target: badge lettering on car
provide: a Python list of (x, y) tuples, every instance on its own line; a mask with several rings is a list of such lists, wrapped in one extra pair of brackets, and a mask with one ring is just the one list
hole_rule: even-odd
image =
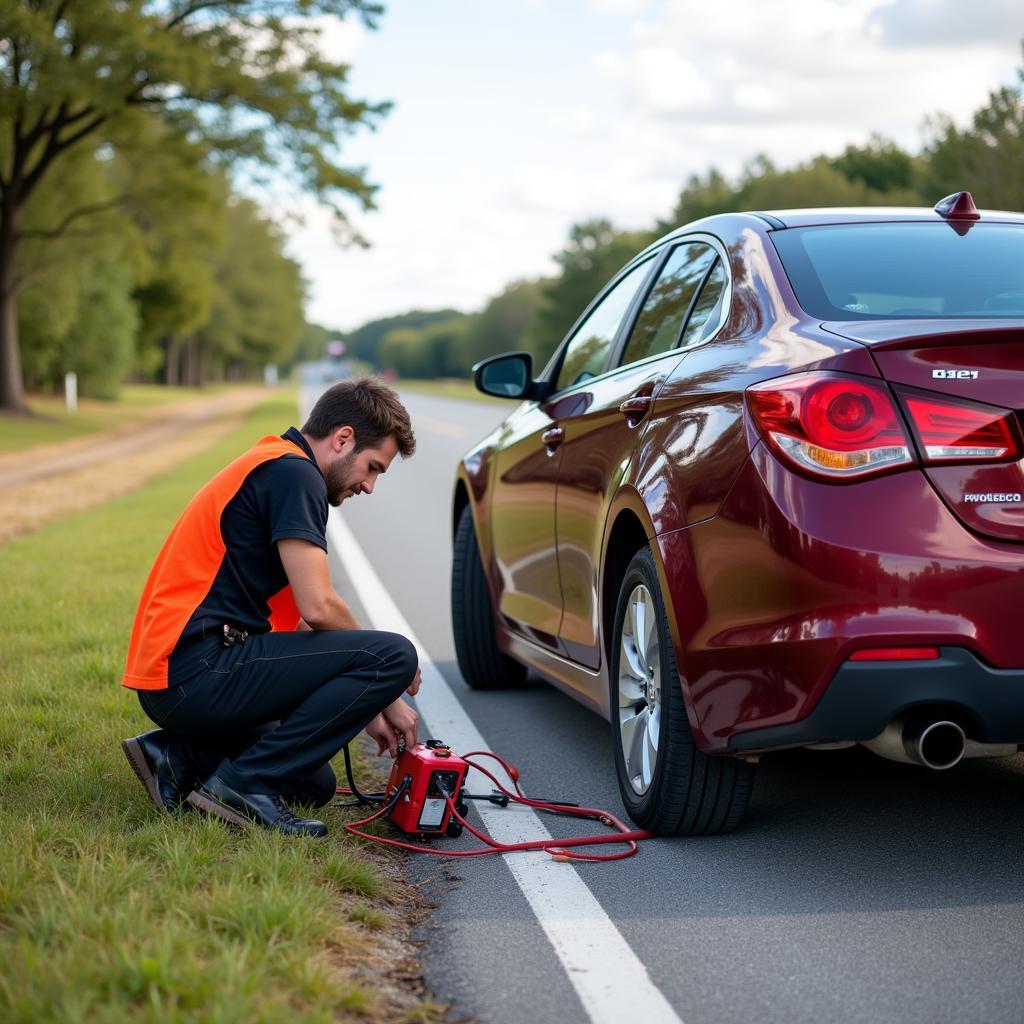
[(932, 379), (954, 379), (958, 380), (975, 379), (979, 378), (979, 370), (951, 369), (934, 369), (932, 372)]
[(1021, 493), (965, 493), (963, 499), (965, 503), (979, 503), (990, 504), (999, 503), (1003, 504), (1010, 503), (1021, 503), (1024, 498)]

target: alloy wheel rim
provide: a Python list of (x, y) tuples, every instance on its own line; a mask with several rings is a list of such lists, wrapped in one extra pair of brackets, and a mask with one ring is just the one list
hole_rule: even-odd
[(662, 708), (661, 668), (660, 645), (656, 619), (656, 608), (650, 590), (642, 583), (632, 589), (628, 599), (621, 634), (618, 681), (618, 709), (619, 733), (626, 773), (630, 786), (639, 797), (649, 790), (657, 765)]

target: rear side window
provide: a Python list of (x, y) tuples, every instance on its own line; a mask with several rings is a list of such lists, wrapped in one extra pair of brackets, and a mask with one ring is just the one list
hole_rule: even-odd
[(608, 292), (580, 325), (567, 346), (556, 384), (556, 390), (560, 391), (591, 378), (602, 372), (610, 350), (618, 333), (621, 324), (640, 286), (650, 269), (651, 263), (649, 258), (629, 272)]
[(727, 279), (726, 273), (721, 260), (717, 260), (714, 267), (709, 274), (694, 305), (683, 336), (681, 347), (686, 348), (699, 344), (713, 333), (721, 322), (722, 306), (725, 300)]
[(623, 365), (672, 349), (679, 339), (684, 320), (699, 286), (716, 255), (711, 247), (703, 243), (688, 243), (676, 247), (671, 253), (648, 296), (638, 317), (622, 359)]
[(811, 315), (826, 320), (861, 320), (903, 318), (1024, 317), (1024, 226), (962, 222), (956, 225), (941, 222), (840, 225), (780, 230), (770, 233), (801, 306)]

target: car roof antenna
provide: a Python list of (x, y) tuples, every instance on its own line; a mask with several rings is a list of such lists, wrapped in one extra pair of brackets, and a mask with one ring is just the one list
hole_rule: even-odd
[(980, 214), (969, 191), (961, 191), (950, 195), (942, 199), (935, 205), (934, 209), (958, 235), (965, 236), (980, 218)]
[(981, 218), (970, 191), (960, 191), (952, 194), (940, 200), (934, 207), (935, 212), (946, 219), (955, 220), (977, 220)]

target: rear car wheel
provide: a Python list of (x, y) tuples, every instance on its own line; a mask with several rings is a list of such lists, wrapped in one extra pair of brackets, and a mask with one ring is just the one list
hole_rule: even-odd
[(502, 653), (497, 643), (492, 607), (476, 536), (471, 509), (467, 504), (460, 516), (455, 537), (453, 557), (451, 605), (454, 640), (458, 664), (463, 677), (471, 688), (485, 690), (516, 687), (523, 684), (527, 675), (525, 667)]
[(629, 817), (640, 827), (664, 835), (709, 835), (731, 831), (739, 822), (747, 806), (753, 783), (754, 765), (727, 757), (708, 757), (697, 748), (687, 718), (658, 577), (650, 549), (642, 549), (630, 562), (621, 586), (615, 614), (611, 666), (611, 713), (615, 758), (620, 792)]

